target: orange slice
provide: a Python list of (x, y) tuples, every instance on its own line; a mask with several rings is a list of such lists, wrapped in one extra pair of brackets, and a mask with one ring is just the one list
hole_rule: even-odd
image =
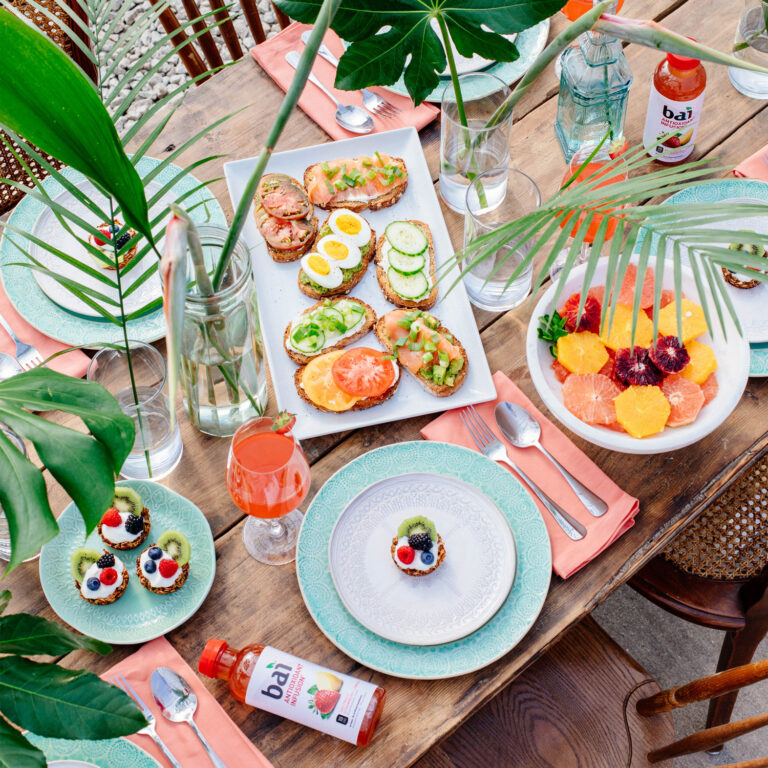
[(632, 437), (641, 438), (650, 436), (662, 431), (669, 417), (671, 410), (670, 403), (658, 386), (631, 386), (616, 397), (614, 402), (617, 420)]
[(557, 338), (557, 359), (569, 372), (577, 374), (584, 374), (597, 373), (605, 365), (609, 358), (608, 354), (600, 339), (596, 334), (589, 332), (578, 332)]
[[(617, 304), (610, 333), (607, 333), (607, 325), (610, 317), (606, 317), (606, 325), (601, 336), (602, 341), (608, 347), (614, 350), (629, 348), (631, 344), (632, 318), (632, 307), (622, 304)], [(646, 314), (641, 311), (638, 316), (634, 344), (639, 347), (648, 347), (653, 339), (653, 324)]]
[(677, 427), (693, 423), (696, 419), (705, 402), (705, 398), (700, 386), (689, 379), (676, 375), (670, 375), (664, 379), (661, 385), (662, 392), (669, 402), (672, 409), (665, 425), (672, 427)]
[(679, 374), (688, 379), (701, 386), (717, 368), (717, 361), (712, 348), (705, 344), (695, 341), (686, 342), (686, 348), (690, 356), (690, 362)]
[(562, 394), (565, 407), (574, 415), (581, 420), (590, 424), (607, 426), (616, 422), (616, 413), (614, 405), (614, 401), (621, 391), (611, 379), (601, 374), (588, 374), (586, 375), (572, 375), (567, 378), (562, 387)]
[[(706, 320), (701, 306), (696, 304), (688, 299), (682, 298), (682, 343), (686, 345), (691, 341), (707, 331)], [(658, 331), (661, 335), (678, 337), (678, 332), (676, 303), (674, 300), (659, 311)]]

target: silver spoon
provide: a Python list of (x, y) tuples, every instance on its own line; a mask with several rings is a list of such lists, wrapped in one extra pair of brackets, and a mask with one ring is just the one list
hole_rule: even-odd
[[(350, 132), (362, 134), (370, 133), (374, 128), (373, 118), (361, 107), (354, 105), (342, 105), (323, 85), (311, 72), (308, 79), (324, 93), (337, 107), (335, 118), (338, 124)], [(285, 54), (285, 61), (296, 70), (300, 59), (300, 54), (296, 51), (291, 51)]]
[(187, 722), (192, 728), (200, 740), (213, 765), (217, 768), (227, 768), (226, 764), (217, 755), (203, 735), (194, 720), (194, 714), (198, 705), (197, 697), (185, 680), (173, 670), (167, 667), (158, 667), (151, 675), (151, 690), (155, 701), (159, 706), (164, 717), (173, 722)]
[(599, 497), (587, 488), (560, 464), (540, 443), (541, 428), (539, 424), (527, 410), (513, 403), (505, 401), (498, 404), (495, 409), (495, 418), (500, 429), (508, 441), (517, 448), (535, 447), (548, 458), (559, 471), (580, 500), (592, 516), (601, 517), (608, 509), (607, 504)]
[(12, 355), (5, 353), (0, 353), (0, 382), (24, 371), (16, 359)]

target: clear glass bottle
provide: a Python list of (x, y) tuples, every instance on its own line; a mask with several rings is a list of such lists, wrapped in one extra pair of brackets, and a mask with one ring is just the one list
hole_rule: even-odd
[(609, 134), (609, 142), (623, 136), (628, 94), (633, 78), (620, 41), (601, 32), (591, 30), (578, 37), (578, 45), (567, 49), (560, 58), (561, 66), (560, 87), (555, 127), (555, 133), (566, 161), (570, 162), (573, 155), (581, 145), (596, 133)]

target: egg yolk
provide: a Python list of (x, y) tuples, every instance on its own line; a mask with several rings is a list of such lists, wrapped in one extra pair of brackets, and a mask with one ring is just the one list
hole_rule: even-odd
[(327, 255), (337, 260), (345, 259), (349, 254), (349, 249), (347, 245), (338, 241), (329, 241), (324, 244), (324, 249)]
[(336, 224), (342, 232), (348, 235), (356, 235), (362, 230), (362, 223), (356, 217), (346, 214), (342, 214), (336, 218)]
[(321, 256), (317, 254), (311, 254), (307, 261), (308, 266), (317, 273), (321, 275), (328, 275), (330, 272), (330, 266), (326, 260)]

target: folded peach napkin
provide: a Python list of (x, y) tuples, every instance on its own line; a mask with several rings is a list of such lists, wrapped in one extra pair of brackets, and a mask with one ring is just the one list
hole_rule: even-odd
[(735, 176), (760, 180), (768, 181), (768, 163), (765, 158), (768, 158), (768, 145), (766, 145), (740, 163), (739, 165), (735, 167), (733, 172)]
[[(20, 340), (37, 348), (44, 360), (53, 354), (67, 348), (67, 345), (44, 336), (19, 315), (8, 298), (0, 280), (0, 312)], [(88, 357), (80, 350), (73, 350), (54, 359), (46, 366), (52, 369), (64, 374), (79, 378), (85, 375), (90, 361)], [(4, 329), (0, 326), (0, 352), (8, 353), (14, 355), (16, 346)]]
[[(285, 92), (289, 86), (295, 71), (285, 60), (285, 54), (291, 51), (303, 52), (304, 47), (300, 35), (311, 26), (294, 22), (276, 35), (250, 50), (253, 57)], [(375, 126), (374, 132), (386, 131), (411, 126), (420, 129), (437, 117), (439, 109), (425, 102), (415, 108), (410, 98), (382, 89), (370, 88), (402, 111), (388, 120), (372, 114)], [(336, 109), (330, 100), (314, 85), (308, 82), (298, 102), (300, 108), (335, 140), (349, 138), (355, 135), (340, 127), (334, 117)], [(362, 106), (362, 96), (360, 92), (341, 91), (333, 87), (336, 72), (332, 65), (318, 56), (313, 67), (313, 73), (341, 103)], [(323, 40), (335, 57), (340, 58), (345, 50), (340, 38), (330, 29)]]
[[(161, 739), (184, 768), (208, 768), (211, 764), (201, 744), (191, 727), (184, 723), (172, 723), (163, 717), (153, 699), (150, 684), (151, 673), (159, 666), (167, 666), (179, 673), (187, 682), (199, 698), (195, 721), (214, 750), (225, 763), (232, 768), (243, 766), (250, 768), (272, 768), (272, 764), (255, 747), (230, 718), (194, 672), (163, 636), (144, 645), (136, 652), (100, 676), (108, 681), (118, 673), (124, 676), (144, 702), (156, 715), (156, 730)], [(135, 744), (148, 752), (164, 767), (169, 763), (150, 737), (143, 734), (129, 737)]]
[[(543, 505), (534, 497), (546, 525), (552, 546), (553, 568), (556, 574), (565, 579), (572, 575), (597, 556), (632, 526), (640, 503), (621, 489), (606, 475), (549, 420), (535, 406), (505, 374), (498, 372), (493, 377), (498, 397), (493, 401), (475, 406), (481, 417), (506, 447), (511, 458), (534, 482), (587, 528), (587, 534), (581, 541), (573, 541), (566, 536)], [(581, 504), (564, 479), (544, 455), (534, 448), (518, 449), (507, 442), (496, 425), (494, 411), (496, 403), (506, 400), (515, 403), (526, 409), (541, 424), (541, 442), (554, 457), (580, 481), (608, 504), (608, 511), (600, 518), (593, 517)], [(477, 450), (476, 446), (460, 419), (458, 410), (445, 412), (420, 432), (425, 439), (447, 442)]]

